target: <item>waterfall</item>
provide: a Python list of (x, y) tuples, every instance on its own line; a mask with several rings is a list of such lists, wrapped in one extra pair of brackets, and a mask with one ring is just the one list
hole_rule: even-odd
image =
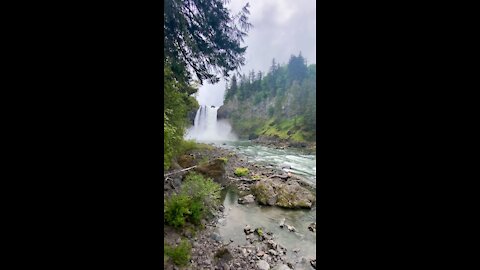
[(202, 105), (197, 111), (194, 121), (194, 126), (193, 126), (187, 130), (186, 139), (193, 139), (199, 141), (232, 141), (238, 139), (236, 135), (232, 132), (231, 127), (227, 120), (222, 119), (217, 121), (217, 112), (218, 108), (214, 108), (204, 105)]

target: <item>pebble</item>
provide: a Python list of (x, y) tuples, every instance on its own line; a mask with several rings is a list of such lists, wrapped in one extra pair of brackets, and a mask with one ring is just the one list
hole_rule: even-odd
[(279, 228), (283, 228), (284, 227), (285, 219), (284, 217), (280, 222), (279, 226), (281, 227)]
[(295, 232), (296, 231), (295, 227), (288, 225), (286, 225), (288, 230), (291, 231)]

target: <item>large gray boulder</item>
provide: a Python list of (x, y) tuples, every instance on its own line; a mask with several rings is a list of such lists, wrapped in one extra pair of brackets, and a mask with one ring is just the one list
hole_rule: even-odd
[(258, 203), (265, 205), (274, 205), (286, 208), (312, 208), (316, 199), (314, 194), (306, 188), (301, 186), (297, 181), (290, 181), (286, 183), (280, 180), (274, 179), (262, 179), (255, 184), (252, 189)]

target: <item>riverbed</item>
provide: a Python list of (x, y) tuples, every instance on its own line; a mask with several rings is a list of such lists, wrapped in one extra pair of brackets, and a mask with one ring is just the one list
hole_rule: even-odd
[[(267, 206), (263, 206), (256, 204), (249, 204), (243, 205), (237, 203), (238, 195), (235, 189), (229, 188), (225, 190), (223, 204), (225, 208), (225, 218), (220, 219), (217, 227), (217, 231), (223, 239), (232, 239), (234, 245), (244, 245), (248, 243), (242, 230), (248, 223), (252, 228), (263, 227), (265, 231), (269, 231), (273, 233), (278, 243), (287, 248), (287, 258), (301, 268), (305, 268), (305, 262), (301, 264), (301, 258), (311, 259), (316, 257), (316, 233), (309, 231), (308, 226), (311, 222), (316, 222), (316, 205), (310, 210), (293, 210), (276, 207)], [(285, 170), (300, 176), (307, 182), (316, 187), (316, 156), (303, 153), (300, 149), (277, 149), (253, 144), (247, 141), (237, 141), (235, 142), (214, 142), (215, 146), (227, 148), (243, 155), (250, 161), (268, 167), (275, 167), (279, 168), (286, 165), (291, 168)], [(286, 227), (280, 228), (279, 223), (284, 217), (285, 223), (296, 228), (296, 232), (289, 232)], [(299, 249), (298, 253), (293, 251)]]

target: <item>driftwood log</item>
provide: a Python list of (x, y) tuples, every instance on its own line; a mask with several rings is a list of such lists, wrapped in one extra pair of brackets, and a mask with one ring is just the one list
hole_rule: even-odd
[(180, 170), (176, 171), (166, 174), (164, 174), (164, 178), (171, 175), (181, 172), (187, 171), (196, 167), (198, 167), (196, 166), (198, 165), (194, 166)]

